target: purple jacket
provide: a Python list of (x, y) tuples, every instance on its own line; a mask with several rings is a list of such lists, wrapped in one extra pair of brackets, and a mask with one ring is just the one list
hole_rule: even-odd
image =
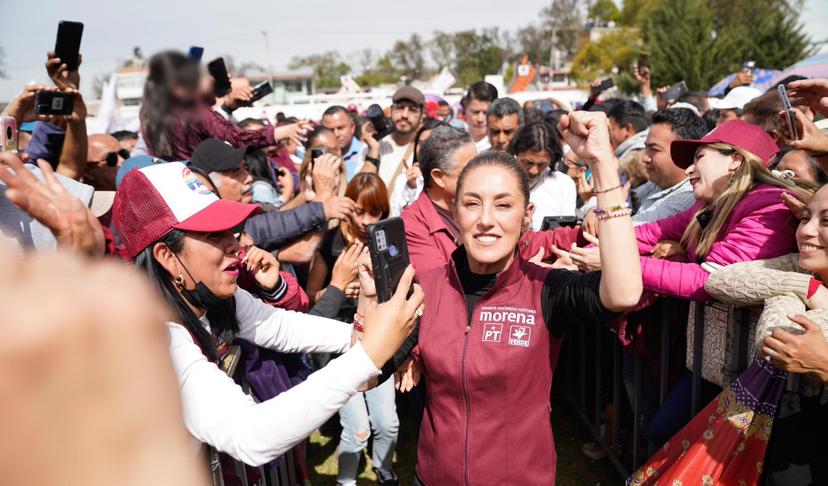
[[(760, 185), (751, 190), (734, 208), (704, 261), (725, 265), (738, 262), (772, 258), (796, 251), (795, 234), (797, 221), (780, 199), (784, 189), (768, 185)], [(643, 282), (645, 290), (695, 301), (705, 301), (710, 298), (703, 288), (709, 275), (697, 261), (695, 244), (691, 244), (687, 251), (687, 260), (683, 262), (656, 259), (646, 256), (641, 257)], [(699, 202), (689, 210), (655, 222), (635, 227), (640, 255), (649, 255), (654, 245), (663, 240), (680, 241), (684, 231), (703, 203)]]

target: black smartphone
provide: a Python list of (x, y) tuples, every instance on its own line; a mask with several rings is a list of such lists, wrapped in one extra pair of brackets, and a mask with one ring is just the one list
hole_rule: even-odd
[(790, 140), (797, 140), (799, 137), (796, 118), (792, 106), (788, 97), (786, 88), (784, 84), (780, 84), (777, 89), (781, 101), (783, 105)]
[(67, 21), (60, 21), (56, 38), (55, 51), (56, 56), (66, 65), (69, 71), (77, 71), (79, 64), (79, 53), (84, 24), (79, 22)]
[(637, 64), (638, 70), (645, 69), (650, 69), (650, 58), (651, 54), (646, 51), (641, 51), (638, 58)]
[(231, 85), (229, 75), (227, 71), (224, 59), (219, 57), (208, 63), (208, 71), (214, 79), (215, 93), (216, 97), (222, 97), (228, 94), (231, 90)]
[(311, 151), (311, 162), (315, 161), (317, 159), (322, 156), (325, 152), (326, 151), (322, 148), (312, 148)]
[(53, 91), (40, 91), (36, 93), (35, 102), (35, 114), (40, 115), (69, 115), (73, 112), (74, 102), (74, 94), (65, 92)]
[(542, 222), (541, 231), (552, 230), (559, 227), (573, 227), (577, 226), (578, 222), (577, 217), (573, 216), (545, 216)]
[(252, 88), (253, 95), (249, 101), (251, 104), (255, 102), (272, 93), (273, 91), (272, 87), (269, 81), (265, 81)]
[(367, 237), (367, 244), (371, 258), (378, 301), (381, 303), (390, 300), (396, 290), (403, 273), (409, 264), (409, 259), (404, 224), (402, 219), (398, 217), (392, 217), (368, 226), (366, 231)]
[(204, 52), (204, 48), (199, 46), (191, 46), (188, 53), (189, 57), (198, 63), (200, 63)]
[(596, 96), (605, 91), (615, 86), (614, 81), (610, 78), (609, 78), (602, 81), (599, 86), (591, 88), (591, 95)]
[(679, 99), (689, 92), (688, 88), (685, 81), (681, 81), (670, 86), (664, 96), (667, 101), (674, 101)]

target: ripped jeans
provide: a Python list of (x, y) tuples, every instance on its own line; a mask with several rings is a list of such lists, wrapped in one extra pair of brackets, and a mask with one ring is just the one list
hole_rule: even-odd
[(367, 445), (372, 433), (374, 438), (372, 453), (372, 467), (386, 471), (393, 471), (393, 457), (398, 436), (399, 422), (396, 410), (395, 398), (394, 377), (393, 376), (372, 390), (354, 395), (339, 412), (342, 431), (338, 453), (338, 466), (337, 485), (355, 485), (362, 451)]

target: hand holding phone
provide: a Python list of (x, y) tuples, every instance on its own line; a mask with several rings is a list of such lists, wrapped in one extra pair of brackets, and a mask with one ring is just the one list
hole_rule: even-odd
[(75, 94), (72, 92), (50, 91), (39, 91), (36, 95), (35, 100), (34, 113), (37, 115), (54, 115), (63, 116), (70, 115), (74, 112)]
[(54, 53), (66, 67), (71, 72), (78, 70), (80, 59), (79, 53), (84, 24), (79, 22), (65, 21), (59, 23)]
[(401, 218), (393, 217), (368, 226), (366, 233), (367, 239), (366, 244), (370, 253), (377, 299), (381, 303), (390, 300), (396, 290), (402, 276), (409, 264), (409, 258), (404, 224)]
[(251, 104), (263, 98), (269, 94), (273, 93), (272, 87), (269, 81), (265, 81), (257, 85), (252, 88), (252, 95), (247, 104)]
[(219, 57), (208, 63), (208, 71), (214, 80), (215, 92), (216, 97), (222, 97), (228, 94), (231, 90), (230, 78), (223, 58)]
[(781, 103), (782, 101), (789, 136), (791, 140), (798, 140), (800, 137), (797, 127), (796, 115), (794, 114), (794, 110), (788, 97), (785, 85), (781, 84), (777, 88)]
[(603, 92), (615, 86), (614, 81), (610, 78), (604, 80), (597, 86), (591, 88), (591, 97), (595, 97), (599, 95)]

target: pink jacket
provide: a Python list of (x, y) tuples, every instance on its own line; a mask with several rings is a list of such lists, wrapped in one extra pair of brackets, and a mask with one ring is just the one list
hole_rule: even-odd
[[(784, 189), (768, 185), (760, 185), (749, 192), (735, 207), (704, 261), (725, 265), (743, 261), (772, 258), (796, 251), (795, 234), (797, 221), (780, 199)], [(704, 301), (710, 299), (703, 287), (709, 275), (696, 260), (695, 244), (688, 247), (686, 262), (655, 259), (648, 256), (656, 243), (665, 240), (680, 241), (685, 229), (703, 203), (699, 202), (689, 210), (655, 222), (635, 227), (641, 260), (644, 289), (657, 293), (697, 301)]]

